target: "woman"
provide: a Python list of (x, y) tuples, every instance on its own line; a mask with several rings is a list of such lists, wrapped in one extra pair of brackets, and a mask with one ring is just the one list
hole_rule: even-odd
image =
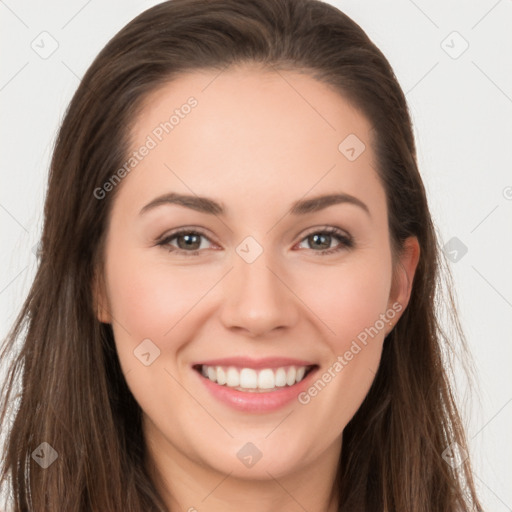
[(479, 511), (464, 434), (450, 388), (448, 368), (442, 354), (447, 342), (438, 323), (437, 310), (440, 255), (416, 159), (415, 146), (405, 98), (387, 60), (356, 24), (334, 7), (314, 0), (175, 0), (154, 6), (133, 20), (107, 44), (84, 76), (63, 121), (51, 164), (40, 264), (33, 286), (3, 351), (8, 353), (26, 328), (22, 349), (10, 370), (2, 421), (16, 392), (15, 379), (21, 377), (20, 399), (7, 443), (3, 475), (14, 495), (14, 510), (119, 511), (231, 510), (386, 511)]

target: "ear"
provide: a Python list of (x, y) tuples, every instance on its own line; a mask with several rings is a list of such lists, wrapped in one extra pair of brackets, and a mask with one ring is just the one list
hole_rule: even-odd
[(95, 312), (97, 319), (102, 323), (111, 323), (110, 307), (109, 307), (105, 284), (102, 273), (96, 270), (94, 276), (92, 285), (93, 305), (93, 309)]
[(402, 250), (398, 256), (393, 273), (393, 279), (388, 304), (389, 308), (394, 304), (399, 303), (402, 307), (394, 323), (396, 323), (407, 307), (411, 294), (414, 277), (419, 260), (420, 254), (420, 248), (419, 243), (416, 237), (410, 237), (405, 240)]

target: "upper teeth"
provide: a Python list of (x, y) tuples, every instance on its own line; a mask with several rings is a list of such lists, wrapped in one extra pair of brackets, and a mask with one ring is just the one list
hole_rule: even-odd
[(308, 367), (304, 366), (298, 367), (294, 366), (282, 367), (274, 369), (268, 368), (257, 370), (250, 368), (243, 368), (202, 365), (201, 370), (202, 375), (217, 384), (235, 388), (254, 389), (271, 389), (277, 387), (291, 386), (302, 380)]

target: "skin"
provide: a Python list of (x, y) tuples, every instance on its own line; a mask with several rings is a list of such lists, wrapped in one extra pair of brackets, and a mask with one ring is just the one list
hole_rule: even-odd
[[(371, 124), (336, 92), (303, 73), (265, 71), (254, 66), (214, 72), (186, 73), (149, 96), (132, 130), (133, 149), (140, 147), (155, 128), (193, 95), (199, 103), (122, 181), (113, 204), (104, 254), (104, 269), (95, 285), (98, 319), (112, 324), (119, 358), (127, 383), (143, 412), (144, 433), (148, 446), (148, 466), (171, 511), (239, 511), (328, 512), (337, 510), (337, 497), (333, 489), (343, 429), (362, 403), (378, 369), (384, 338), (393, 327), (388, 324), (305, 406), (296, 401), (272, 413), (241, 413), (211, 397), (190, 366), (196, 361), (233, 356), (295, 357), (319, 364), (319, 376), (350, 348), (352, 341), (396, 302), (406, 308), (419, 255), (418, 242), (409, 238), (397, 264), (391, 254), (385, 192), (377, 176), (375, 158), (370, 143)], [(207, 214), (169, 203), (138, 214), (145, 205), (167, 191), (211, 197), (226, 206), (226, 215)], [(335, 204), (317, 212), (299, 216), (285, 215), (294, 201), (335, 192), (349, 193), (365, 203), (369, 211), (350, 203)], [(206, 232), (197, 255), (177, 254), (156, 242), (176, 228), (193, 226)], [(331, 225), (353, 236), (354, 246), (347, 249), (334, 236), (319, 247), (307, 237)], [(161, 354), (147, 367), (134, 356), (133, 350), (147, 337), (160, 349)], [(359, 157), (351, 163), (337, 147), (351, 133), (367, 145)], [(247, 236), (252, 236), (264, 251), (253, 263), (247, 263), (235, 250)], [(247, 469), (236, 454), (249, 441), (263, 453), (259, 462)], [(183, 239), (173, 238), (170, 248), (186, 250)], [(323, 248), (342, 247), (337, 253), (320, 255)]]

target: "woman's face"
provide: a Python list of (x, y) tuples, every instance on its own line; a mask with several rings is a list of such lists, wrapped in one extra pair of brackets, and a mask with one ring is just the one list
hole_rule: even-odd
[(106, 184), (97, 197), (116, 191), (105, 248), (104, 288), (99, 288), (99, 319), (112, 324), (119, 359), (129, 387), (143, 411), (145, 437), (155, 458), (214, 470), (246, 478), (260, 479), (287, 474), (322, 460), (334, 467), (340, 454), (342, 431), (361, 404), (376, 374), (385, 337), (406, 306), (417, 258), (417, 247), (401, 256), (405, 271), (393, 276), (385, 192), (377, 176), (368, 121), (330, 88), (305, 75), (293, 72), (266, 72), (253, 68), (184, 74), (149, 97), (133, 131), (132, 150), (119, 185)]

